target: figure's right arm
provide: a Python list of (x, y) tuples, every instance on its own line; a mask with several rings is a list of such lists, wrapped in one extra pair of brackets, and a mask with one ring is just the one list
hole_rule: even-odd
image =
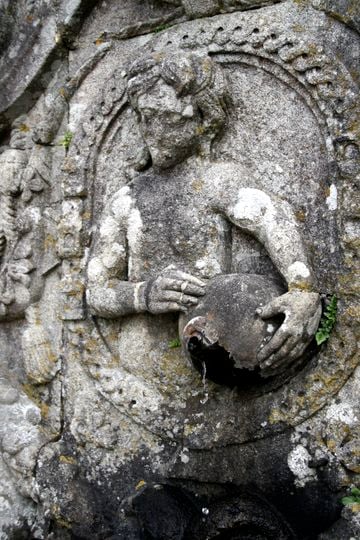
[(131, 199), (129, 195), (129, 188), (125, 187), (116, 194), (108, 206), (98, 228), (94, 250), (90, 259), (88, 267), (87, 301), (92, 313), (99, 316), (109, 318), (115, 318), (134, 313), (146, 311), (145, 294), (145, 282), (135, 283), (128, 281), (127, 270), (128, 255), (127, 236), (127, 226), (131, 211)]
[(92, 313), (101, 317), (110, 318), (116, 318), (136, 313), (147, 312), (155, 314), (178, 311), (186, 311), (189, 306), (197, 304), (198, 298), (205, 293), (205, 284), (200, 280), (173, 267), (166, 268), (162, 273), (147, 281), (133, 282), (128, 280), (128, 232), (130, 224), (139, 220), (140, 216), (129, 193), (129, 187), (120, 189), (112, 200), (106, 211), (99, 228), (95, 246), (88, 268), (87, 301)]

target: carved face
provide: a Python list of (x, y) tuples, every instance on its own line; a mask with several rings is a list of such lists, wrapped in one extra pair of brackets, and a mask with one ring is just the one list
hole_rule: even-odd
[(168, 168), (183, 160), (194, 152), (198, 143), (201, 119), (199, 113), (193, 106), (191, 96), (178, 97), (174, 88), (159, 80), (147, 93), (139, 96), (137, 104), (137, 109), (140, 116), (140, 125), (142, 133), (149, 150), (154, 166), (160, 168)]

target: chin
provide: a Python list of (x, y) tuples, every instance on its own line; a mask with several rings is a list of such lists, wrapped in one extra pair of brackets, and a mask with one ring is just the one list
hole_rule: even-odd
[(189, 157), (191, 153), (191, 148), (187, 148), (185, 149), (180, 149), (176, 152), (170, 155), (163, 154), (159, 154), (155, 155), (151, 154), (152, 163), (155, 169), (168, 169), (180, 163)]
[(157, 159), (159, 160), (152, 160), (153, 166), (156, 169), (168, 169), (176, 165), (179, 161), (180, 160), (173, 159), (169, 159), (163, 160)]

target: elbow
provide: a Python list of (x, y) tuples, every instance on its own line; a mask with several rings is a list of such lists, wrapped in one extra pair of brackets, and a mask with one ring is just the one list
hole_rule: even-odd
[(239, 190), (237, 200), (236, 200), (232, 210), (232, 217), (235, 223), (241, 227), (255, 233), (265, 222), (270, 220), (276, 213), (274, 205), (269, 195), (258, 189), (248, 188), (243, 188)]
[(87, 271), (87, 286), (85, 298), (86, 298), (86, 302), (89, 312), (93, 315), (98, 315), (101, 308), (103, 302), (104, 292), (104, 284), (105, 270), (103, 265), (101, 261), (98, 257), (95, 257), (90, 260)]
[(89, 313), (92, 315), (97, 315), (98, 313), (98, 302), (96, 301), (97, 297), (93, 287), (89, 287), (86, 291), (86, 302), (88, 309)]

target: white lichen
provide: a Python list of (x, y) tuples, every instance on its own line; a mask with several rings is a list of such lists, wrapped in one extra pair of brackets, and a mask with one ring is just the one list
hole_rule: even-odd
[(308, 267), (303, 262), (299, 261), (295, 261), (295, 262), (291, 264), (288, 268), (288, 278), (290, 282), (293, 281), (305, 279), (309, 277), (310, 275), (310, 271)]
[(332, 183), (329, 189), (329, 194), (327, 198), (326, 199), (326, 203), (330, 211), (333, 211), (337, 209), (337, 189), (335, 185), (333, 184)]
[(270, 197), (267, 194), (260, 190), (251, 188), (241, 188), (238, 193), (238, 201), (234, 208), (234, 217), (238, 220), (243, 220), (256, 221), (263, 217), (266, 212), (269, 217), (274, 215), (275, 209)]
[(295, 485), (298, 487), (304, 487), (306, 483), (316, 479), (316, 473), (314, 469), (310, 468), (308, 464), (311, 457), (309, 453), (305, 447), (299, 444), (289, 453), (287, 461), (288, 465), (295, 477)]

